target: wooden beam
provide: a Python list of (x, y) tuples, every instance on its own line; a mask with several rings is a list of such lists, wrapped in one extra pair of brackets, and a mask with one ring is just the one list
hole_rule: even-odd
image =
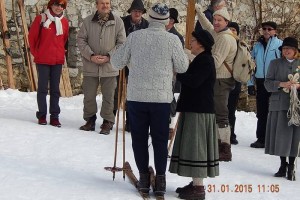
[(194, 30), (195, 22), (195, 0), (188, 0), (187, 11), (186, 28), (186, 29), (185, 47), (190, 50), (190, 42), (191, 34)]

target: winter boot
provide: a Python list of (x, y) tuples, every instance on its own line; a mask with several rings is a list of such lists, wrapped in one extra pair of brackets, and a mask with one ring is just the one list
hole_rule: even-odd
[(85, 125), (84, 125), (79, 128), (80, 130), (89, 131), (95, 131), (95, 122), (97, 118), (96, 115), (94, 115), (88, 119)]
[(101, 134), (107, 135), (110, 134), (110, 130), (112, 130), (114, 123), (106, 120), (104, 120), (102, 125), (99, 127), (101, 128), (100, 133)]
[(286, 177), (287, 173), (287, 168), (288, 164), (286, 161), (285, 163), (281, 163), (281, 165), (277, 173), (274, 174), (274, 177)]
[(231, 134), (230, 129), (228, 126), (224, 128), (218, 128), (219, 134), (220, 134), (221, 144), (219, 144), (219, 161), (227, 161), (227, 162), (232, 160), (231, 146), (230, 143), (230, 136)]
[(293, 164), (288, 164), (287, 179), (291, 181), (295, 181), (296, 180), (295, 175), (295, 168), (294, 170), (295, 165)]
[(61, 123), (60, 123), (58, 118), (51, 118), (50, 121), (50, 125), (57, 127), (61, 128), (59, 127), (61, 127)]
[(185, 190), (191, 188), (189, 187), (193, 187), (193, 182), (190, 182), (189, 184), (183, 187), (178, 187), (175, 192), (177, 193), (181, 193), (185, 191)]
[(204, 200), (205, 198), (205, 191), (204, 186), (192, 186), (180, 193), (178, 197), (181, 199), (194, 200)]
[(166, 191), (166, 176), (164, 175), (156, 175), (155, 182), (155, 187), (154, 192), (156, 196), (164, 196), (164, 195)]
[(143, 193), (148, 194), (150, 189), (150, 174), (148, 173), (142, 174), (144, 173), (140, 173), (140, 178), (137, 184), (137, 187), (139, 191)]
[(41, 116), (43, 117), (38, 118), (38, 124), (41, 125), (47, 125), (47, 123), (46, 116)]

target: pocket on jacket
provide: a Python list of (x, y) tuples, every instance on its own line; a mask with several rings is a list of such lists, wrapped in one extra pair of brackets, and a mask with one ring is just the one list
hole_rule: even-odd
[(280, 96), (279, 93), (273, 93), (270, 98), (270, 101), (279, 101), (280, 100)]

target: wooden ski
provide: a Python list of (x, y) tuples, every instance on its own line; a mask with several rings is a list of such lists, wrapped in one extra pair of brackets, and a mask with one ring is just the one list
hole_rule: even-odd
[(125, 162), (124, 165), (123, 170), (124, 170), (126, 175), (129, 179), (132, 184), (138, 191), (141, 196), (144, 200), (149, 200), (150, 198), (148, 193), (142, 193), (142, 192), (138, 190), (137, 185), (138, 181), (132, 170), (131, 166), (130, 166), (129, 162)]
[[(152, 166), (149, 167), (150, 179), (150, 183), (153, 191), (155, 191), (155, 174), (154, 170)], [(161, 196), (155, 195), (156, 200), (163, 200), (165, 199), (164, 196)]]
[(15, 89), (15, 85), (13, 76), (12, 57), (11, 51), (10, 48), (10, 43), (9, 38), (10, 40), (10, 34), (7, 26), (7, 22), (5, 6), (5, 0), (0, 0), (0, 18), (2, 26), (1, 29), (2, 32), (3, 46), (5, 53), (5, 59), (7, 67), (7, 77), (8, 87), (12, 89)]
[(37, 83), (38, 79), (36, 66), (34, 62), (33, 61), (33, 57), (30, 52), (28, 36), (28, 28), (26, 20), (25, 9), (24, 4), (24, 0), (18, 0), (18, 4), (21, 16), (22, 26), (24, 40), (25, 50), (25, 56), (27, 61), (29, 72), (31, 87), (31, 91), (36, 91), (37, 89)]
[(4, 90), (3, 81), (2, 83), (1, 73), (0, 75), (0, 90)]
[(67, 66), (67, 62), (65, 59), (65, 64), (63, 65), (61, 77), (60, 82), (60, 92), (62, 97), (71, 97), (73, 96), (72, 91), (69, 75), (69, 71)]

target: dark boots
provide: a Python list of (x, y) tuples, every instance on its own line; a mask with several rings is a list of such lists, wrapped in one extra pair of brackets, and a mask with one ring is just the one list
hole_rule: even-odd
[(110, 134), (110, 130), (112, 130), (114, 123), (107, 120), (104, 120), (102, 125), (99, 127), (101, 128), (100, 133), (101, 134), (107, 135)]
[(140, 178), (137, 184), (137, 187), (140, 192), (148, 194), (150, 189), (150, 175), (151, 174), (147, 173), (146, 174), (140, 173)]
[(156, 175), (155, 182), (155, 187), (154, 192), (156, 196), (164, 196), (164, 195), (166, 191), (166, 176), (164, 175)]
[(181, 199), (187, 199), (204, 200), (205, 198), (205, 191), (204, 186), (196, 186), (190, 185), (192, 186), (188, 187), (181, 192), (178, 197)]
[(219, 144), (219, 161), (223, 161), (227, 162), (232, 160), (231, 145), (224, 142), (220, 143)]
[(189, 184), (183, 187), (178, 187), (175, 192), (177, 193), (181, 193), (185, 191), (187, 189), (191, 187), (193, 187), (193, 182), (190, 182)]
[(296, 180), (295, 175), (295, 168), (294, 170), (295, 165), (293, 164), (288, 164), (287, 179), (291, 181), (295, 181)]
[(89, 131), (95, 131), (95, 123), (97, 118), (95, 114), (94, 116), (90, 117), (87, 121), (85, 125), (84, 125), (79, 128), (80, 130)]
[(281, 164), (281, 165), (277, 173), (274, 174), (274, 177), (286, 177), (287, 173), (287, 169), (288, 163), (286, 162), (282, 163)]

